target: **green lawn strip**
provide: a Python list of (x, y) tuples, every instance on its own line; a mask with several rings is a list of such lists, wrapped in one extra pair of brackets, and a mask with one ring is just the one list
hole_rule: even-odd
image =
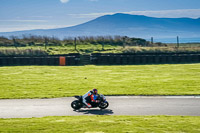
[[(118, 45), (107, 45), (109, 44), (104, 45), (104, 48), (101, 47), (103, 46), (99, 44), (93, 45), (95, 44), (78, 44), (76, 50), (74, 45), (60, 46), (47, 46), (46, 48), (43, 46), (35, 46), (17, 47), (0, 47), (0, 55), (3, 56), (40, 56), (48, 54), (49, 55), (56, 55), (74, 53), (78, 53), (82, 54), (87, 53), (89, 54), (94, 53), (140, 53), (146, 54), (153, 53), (195, 53), (200, 53), (200, 47), (198, 47), (198, 45), (194, 47), (192, 47), (192, 45), (189, 47), (181, 47), (177, 48), (173, 46), (165, 47), (151, 47), (131, 46), (125, 46), (125, 47)], [(40, 54), (37, 53), (39, 52)]]
[(200, 117), (190, 116), (67, 116), (63, 117), (50, 117), (38, 118), (4, 119), (0, 119), (0, 132), (4, 133), (5, 132), (24, 132), (29, 133), (29, 132), (33, 133), (44, 132), (48, 133), (61, 132), (61, 133), (65, 132), (69, 132), (76, 133), (74, 132), (87, 133), (119, 133), (123, 132), (127, 133), (132, 132), (158, 132), (162, 133), (167, 132), (174, 133), (181, 132), (185, 132), (196, 133), (200, 132)]
[(82, 95), (92, 88), (96, 88), (99, 89), (99, 92), (108, 95), (200, 95), (200, 64), (183, 64), (171, 65), (167, 64), (165, 65), (140, 65), (118, 66), (95, 66), (91, 65), (87, 66), (28, 66), (0, 67), (0, 99), (10, 99), (14, 98), (18, 99), (23, 98), (45, 98), (64, 97), (78, 95)]
[[(0, 55), (6, 56), (10, 55), (14, 55), (19, 56), (19, 55), (24, 56), (29, 56), (27, 55), (34, 56), (38, 56), (32, 53), (32, 51), (36, 50), (45, 51), (50, 55), (68, 54), (71, 53), (81, 53), (79, 54), (86, 53), (118, 53), (122, 53), (122, 47), (120, 46), (105, 45), (103, 50), (101, 45), (94, 45), (90, 44), (86, 45), (80, 44), (82, 45), (77, 45), (77, 49), (75, 51), (75, 46), (71, 45), (65, 46), (47, 46), (47, 48), (46, 48), (43, 46), (34, 46), (20, 47), (14, 48), (16, 47), (0, 47)], [(29, 54), (26, 50), (30, 51)]]

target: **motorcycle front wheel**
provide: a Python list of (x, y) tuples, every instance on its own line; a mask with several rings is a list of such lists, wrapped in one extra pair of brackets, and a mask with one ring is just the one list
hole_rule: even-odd
[(81, 108), (81, 104), (79, 100), (76, 100), (71, 103), (71, 107), (75, 110), (77, 110)]
[(109, 103), (107, 102), (103, 102), (99, 104), (99, 108), (104, 109), (106, 109), (109, 105)]

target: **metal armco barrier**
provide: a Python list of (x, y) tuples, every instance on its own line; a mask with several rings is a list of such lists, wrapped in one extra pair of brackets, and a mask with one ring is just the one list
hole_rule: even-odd
[(71, 54), (67, 55), (56, 56), (38, 57), (0, 57), (0, 66), (7, 66), (28, 65), (43, 65), (64, 66), (85, 65), (91, 64), (96, 65), (127, 65), (148, 64), (167, 64), (186, 63), (200, 63), (200, 54), (171, 54), (162, 55), (157, 54), (153, 55), (153, 54), (149, 55), (145, 55), (127, 54), (97, 54), (85, 55), (83, 56), (79, 54)]
[(50, 57), (0, 57), (0, 66), (11, 66), (26, 65), (59, 65), (59, 57), (52, 57), (54, 58)]
[(97, 65), (126, 65), (143, 64), (168, 64), (185, 63), (200, 63), (200, 54), (159, 54), (154, 54), (147, 55), (143, 54), (139, 55), (135, 54), (92, 54), (91, 56), (91, 60), (92, 64)]

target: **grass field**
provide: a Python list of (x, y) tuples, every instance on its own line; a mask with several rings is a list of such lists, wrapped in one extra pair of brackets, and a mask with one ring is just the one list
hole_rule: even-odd
[[(200, 47), (200, 43), (180, 43), (179, 46), (182, 47)], [(177, 44), (177, 43), (170, 43), (166, 45), (171, 46), (173, 47), (178, 45)]]
[(44, 133), (53, 133), (57, 132), (62, 133), (78, 133), (76, 132), (83, 133), (124, 133), (139, 132), (141, 133), (146, 132), (167, 133), (165, 132), (176, 133), (200, 133), (200, 117), (186, 116), (91, 116), (67, 116), (65, 117), (51, 117), (37, 118), (15, 119), (0, 119), (0, 132), (5, 133), (12, 132), (39, 133), (37, 132)]
[(64, 97), (78, 95), (82, 95), (90, 89), (95, 88), (99, 89), (99, 92), (108, 95), (200, 95), (200, 64), (178, 64), (176, 65), (141, 65), (119, 66), (67, 66), (63, 67), (59, 66), (27, 66), (5, 67), (0, 67), (0, 99), (25, 98), (43, 98)]
[[(90, 44), (86, 45), (78, 45), (76, 51), (73, 45), (63, 46), (48, 46), (45, 50), (45, 47), (43, 46), (36, 46), (18, 47), (17, 49), (14, 47), (0, 47), (0, 55), (10, 55), (14, 53), (16, 53), (16, 55), (19, 55), (19, 51), (23, 54), (22, 52), (26, 50), (39, 50), (44, 51), (50, 55), (61, 54), (78, 53), (111, 53), (120, 53), (122, 52), (121, 49), (123, 47), (119, 46), (105, 45), (104, 48), (104, 50), (102, 50), (102, 46), (100, 45), (95, 45)], [(27, 54), (26, 52), (25, 54)]]

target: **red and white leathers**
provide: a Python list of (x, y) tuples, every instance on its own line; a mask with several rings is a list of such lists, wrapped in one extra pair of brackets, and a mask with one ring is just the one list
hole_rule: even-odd
[(92, 107), (90, 103), (87, 102), (89, 98), (89, 101), (93, 102), (97, 102), (96, 98), (97, 100), (97, 96), (92, 93), (94, 92), (90, 91), (88, 92), (82, 96), (83, 100), (83, 103), (89, 108), (91, 108)]

